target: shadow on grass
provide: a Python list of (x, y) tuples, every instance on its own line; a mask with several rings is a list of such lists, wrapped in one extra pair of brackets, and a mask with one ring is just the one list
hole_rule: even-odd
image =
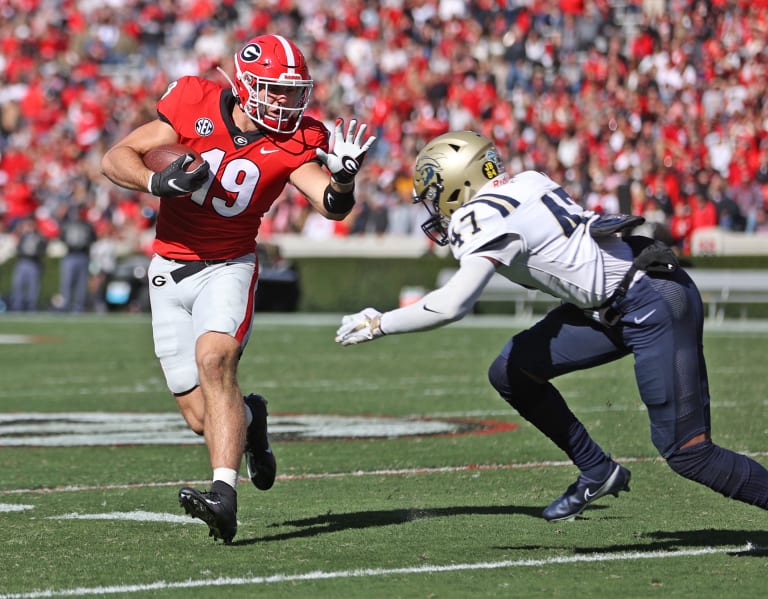
[(525, 515), (541, 519), (541, 506), (532, 507), (526, 506), (460, 506), (456, 507), (421, 509), (417, 508), (343, 513), (329, 513), (305, 519), (286, 521), (272, 526), (292, 526), (300, 529), (295, 531), (268, 536), (234, 541), (232, 545), (247, 545), (272, 541), (279, 541), (297, 538), (309, 537), (346, 530), (398, 525), (418, 520), (461, 515)]
[[(542, 508), (538, 506), (458, 506), (454, 507), (423, 509), (418, 508), (340, 513), (328, 513), (309, 518), (285, 521), (272, 526), (291, 526), (299, 529), (292, 532), (234, 541), (233, 545), (249, 545), (257, 543), (312, 537), (324, 534), (348, 530), (398, 525), (418, 520), (465, 515), (522, 515), (540, 519)], [(642, 552), (725, 546), (751, 546), (748, 550), (733, 552), (734, 556), (768, 557), (768, 532), (748, 530), (702, 529), (685, 531), (655, 531), (641, 534), (636, 537), (637, 542), (596, 547), (574, 547), (575, 554), (587, 554), (612, 552), (621, 553), (637, 551)], [(497, 547), (504, 550), (520, 549), (519, 546)], [(605, 509), (605, 506), (591, 506), (591, 510)], [(549, 549), (550, 547), (542, 545), (537, 549)]]
[[(623, 544), (594, 547), (586, 547), (582, 546), (573, 548), (575, 554), (616, 553), (662, 551), (669, 551), (723, 546), (724, 547), (734, 547), (751, 545), (749, 549), (729, 553), (735, 556), (760, 557), (768, 557), (768, 532), (745, 530), (703, 529), (684, 531), (655, 531), (637, 535), (638, 542)], [(509, 546), (497, 548), (507, 550), (520, 549), (520, 547)], [(542, 546), (538, 549), (546, 549), (550, 547)], [(525, 549), (532, 549), (529, 545)]]

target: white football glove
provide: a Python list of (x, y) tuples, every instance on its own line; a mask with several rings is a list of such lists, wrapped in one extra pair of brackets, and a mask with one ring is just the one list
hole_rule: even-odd
[(352, 315), (347, 315), (342, 318), (342, 322), (336, 333), (335, 341), (344, 346), (357, 344), (372, 340), (383, 335), (380, 325), (382, 313), (372, 308), (366, 308), (360, 312)]
[(342, 184), (351, 183), (359, 171), (367, 151), (371, 148), (376, 140), (376, 136), (369, 136), (363, 144), (363, 137), (367, 128), (367, 124), (363, 123), (357, 129), (357, 119), (350, 120), (346, 136), (343, 132), (344, 121), (340, 117), (336, 122), (332, 150), (328, 153), (319, 148), (316, 149), (316, 154), (330, 172), (333, 179), (338, 183)]

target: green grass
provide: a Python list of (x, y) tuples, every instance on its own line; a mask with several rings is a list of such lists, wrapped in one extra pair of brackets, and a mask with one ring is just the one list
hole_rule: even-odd
[[(332, 343), (335, 319), (307, 324), (299, 315), (284, 317), (259, 316), (239, 373), (243, 389), (267, 395), (272, 415), (319, 414), (494, 420), (519, 426), (501, 433), (298, 441), (278, 435), (274, 441), (280, 477), (272, 491), (259, 493), (246, 481), (239, 486), (239, 531), (232, 546), (212, 542), (203, 523), (65, 519), (61, 516), (141, 511), (182, 516), (176, 499), (177, 481), (206, 481), (210, 474), (205, 447), (201, 444), (88, 447), (3, 447), (0, 438), (0, 597), (82, 595), (138, 597), (315, 597), (607, 597), (761, 597), (768, 570), (766, 511), (729, 500), (676, 476), (658, 459), (649, 439), (648, 422), (633, 380), (631, 359), (564, 377), (557, 382), (577, 414), (604, 448), (633, 470), (632, 493), (600, 500), (577, 521), (552, 525), (540, 517), (541, 509), (575, 479), (575, 469), (562, 463), (565, 456), (496, 397), (486, 380), (486, 368), (517, 325), (449, 328), (422, 334), (392, 337), (359, 347), (341, 348)], [(152, 352), (149, 320), (143, 316), (71, 317), (5, 317), (0, 322), (0, 335), (23, 334), (43, 337), (36, 343), (0, 345), (0, 412), (176, 412)], [(752, 453), (765, 464), (767, 382), (761, 371), (768, 332), (708, 330), (705, 340), (713, 402), (713, 437), (723, 446)], [(750, 553), (726, 551), (749, 543), (759, 547)], [(2, 505), (34, 506), (26, 511), (2, 511)]]

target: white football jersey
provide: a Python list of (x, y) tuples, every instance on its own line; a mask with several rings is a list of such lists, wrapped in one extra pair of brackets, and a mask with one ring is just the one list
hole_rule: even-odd
[(511, 281), (530, 288), (535, 288), (583, 308), (597, 307), (607, 301), (631, 265), (632, 255), (630, 248), (615, 235), (595, 241), (589, 234), (589, 224), (600, 217), (596, 213), (586, 210), (574, 201), (560, 185), (542, 173), (526, 171), (513, 176), (503, 174), (490, 181), (479, 190), (475, 197), (452, 214), (449, 227), (449, 243), (454, 256), (459, 261), (469, 255), (489, 257), (501, 264), (496, 271)]

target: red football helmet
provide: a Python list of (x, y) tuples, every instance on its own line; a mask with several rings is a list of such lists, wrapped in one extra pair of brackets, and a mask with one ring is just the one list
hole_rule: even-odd
[(246, 43), (234, 57), (235, 80), (232, 84), (233, 91), (245, 113), (260, 126), (279, 133), (291, 133), (297, 130), (303, 114), (308, 105), (313, 84), (306, 61), (302, 53), (294, 43), (280, 35), (262, 35), (253, 38)]

